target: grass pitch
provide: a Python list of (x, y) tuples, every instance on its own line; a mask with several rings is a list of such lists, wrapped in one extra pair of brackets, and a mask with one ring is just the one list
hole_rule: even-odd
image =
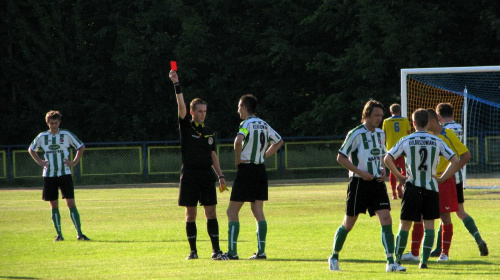
[[(267, 252), (268, 260), (251, 261), (246, 259), (256, 251), (256, 224), (246, 203), (242, 209), (240, 217), (241, 226), (238, 245), (239, 261), (210, 261), (211, 248), (202, 207), (198, 208), (198, 260), (184, 260), (190, 251), (185, 234), (184, 209), (177, 206), (178, 188), (145, 185), (139, 188), (76, 188), (76, 200), (81, 216), (83, 232), (93, 240), (89, 242), (78, 241), (66, 206), (60, 200), (63, 232), (66, 241), (54, 243), (55, 232), (50, 216), (49, 203), (41, 201), (41, 190), (0, 190), (0, 279), (275, 279), (400, 279), (498, 279), (500, 275), (499, 239), (500, 223), (500, 193), (496, 190), (465, 189), (467, 212), (473, 217), (490, 250), (490, 256), (481, 257), (473, 239), (459, 220), (453, 215), (454, 233), (449, 262), (438, 263), (431, 257), (428, 270), (420, 270), (417, 263), (404, 263), (408, 271), (403, 273), (385, 273), (385, 258), (380, 238), (380, 228), (377, 218), (360, 215), (357, 224), (348, 236), (340, 257), (341, 272), (328, 271), (327, 258), (331, 252), (333, 236), (343, 218), (347, 183), (324, 182), (322, 183), (274, 184), (269, 193), (270, 201), (264, 205), (268, 223)], [(225, 213), (229, 198), (228, 192), (219, 195), (218, 216), (222, 250), (227, 251), (227, 217)], [(400, 200), (392, 202), (393, 232), (397, 235), (400, 204)]]

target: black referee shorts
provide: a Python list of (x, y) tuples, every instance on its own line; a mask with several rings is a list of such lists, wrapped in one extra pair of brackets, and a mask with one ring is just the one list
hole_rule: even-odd
[(42, 199), (45, 201), (51, 201), (58, 200), (58, 191), (60, 188), (63, 199), (74, 199), (74, 187), (71, 175), (65, 175), (57, 177), (43, 177), (44, 185), (43, 184)]
[(266, 170), (264, 164), (257, 165), (252, 163), (249, 164), (239, 164), (237, 172), (236, 178), (233, 185), (230, 199), (231, 201), (246, 202), (254, 202), (258, 200), (268, 201), (268, 179)]
[(404, 194), (402, 200), (402, 205), (400, 219), (408, 221), (420, 222), (421, 219), (428, 220), (440, 219), (440, 214), (439, 193), (431, 190), (426, 189), (422, 187), (418, 187), (407, 181), (404, 188)]
[(204, 170), (192, 169), (182, 169), (181, 171), (179, 196), (178, 203), (179, 206), (197, 206), (198, 202), (203, 206), (209, 206), (217, 204), (216, 190), (213, 173), (212, 173), (211, 169)]
[(348, 186), (346, 206), (346, 215), (354, 217), (359, 215), (361, 213), (366, 215), (366, 210), (368, 210), (370, 217), (375, 215), (375, 211), (386, 209), (391, 210), (386, 186), (384, 182), (379, 182), (375, 179), (371, 181), (366, 181), (357, 177), (352, 177)]

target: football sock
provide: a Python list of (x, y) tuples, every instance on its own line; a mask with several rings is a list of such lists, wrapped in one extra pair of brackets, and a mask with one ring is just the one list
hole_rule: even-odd
[(384, 225), (382, 226), (381, 227), (381, 235), (382, 243), (384, 247), (386, 255), (387, 261), (388, 264), (394, 263), (394, 259), (393, 255), (394, 249), (394, 235), (392, 231), (392, 225)]
[(424, 232), (424, 236), (422, 250), (421, 263), (427, 264), (433, 245), (434, 239), (434, 230), (432, 229), (425, 229)]
[(440, 222), (438, 229), (438, 231), (436, 237), (436, 245), (434, 250), (442, 252), (442, 238), (443, 230), (443, 226)]
[(197, 232), (196, 222), (186, 222), (186, 231), (187, 237), (190, 247), (191, 251), (197, 252), (196, 244)]
[(266, 238), (267, 232), (267, 223), (264, 219), (264, 221), (258, 221), (257, 224), (257, 228), (256, 235), (257, 233), (258, 250), (257, 255), (261, 255), (261, 254), (265, 253)]
[(76, 206), (72, 208), (69, 208), (71, 218), (75, 227), (76, 231), (78, 236), (82, 235), (81, 227), (80, 216)]
[(334, 239), (333, 250), (332, 254), (332, 258), (337, 258), (338, 260), (338, 253), (333, 253), (336, 252), (340, 252), (342, 248), (348, 234), (348, 231), (344, 229), (345, 228), (341, 225), (337, 230)]
[(451, 244), (453, 233), (453, 224), (448, 224), (450, 225), (444, 225), (442, 226), (443, 230), (442, 237), (442, 253), (449, 255), (449, 251)]
[(57, 233), (57, 235), (62, 236), (61, 225), (61, 218), (60, 213), (58, 208), (53, 208), (51, 212), (52, 212), (51, 217), (55, 228)]
[(472, 217), (469, 216), (463, 219), (463, 221), (464, 226), (465, 226), (469, 232), (474, 238), (476, 242), (476, 243), (480, 244), (479, 243), (482, 239), (478, 229)]
[(236, 256), (237, 254), (237, 241), (239, 233), (240, 226), (240, 222), (229, 222), (228, 225), (228, 253), (232, 256)]
[(214, 253), (220, 251), (219, 240), (219, 229), (218, 222), (217, 218), (213, 219), (207, 219), (207, 231), (209, 235), (212, 244), (212, 248)]
[(412, 232), (411, 251), (411, 252), (413, 256), (419, 256), (420, 246), (423, 238), (424, 232), (423, 223), (414, 223)]
[(407, 231), (400, 230), (396, 238), (395, 253), (396, 257), (395, 260), (396, 262), (400, 262), (401, 257), (404, 252), (405, 248), (406, 248), (409, 232)]

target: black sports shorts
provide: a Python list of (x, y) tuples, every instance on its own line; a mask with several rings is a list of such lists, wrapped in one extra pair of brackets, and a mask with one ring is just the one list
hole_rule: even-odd
[(432, 220), (440, 218), (440, 214), (439, 193), (431, 190), (426, 189), (422, 187), (418, 187), (407, 181), (404, 187), (404, 194), (402, 200), (402, 205), (400, 219), (408, 221), (420, 222), (422, 218), (425, 220)]
[(42, 199), (45, 201), (51, 201), (58, 200), (58, 189), (61, 189), (62, 199), (74, 199), (74, 187), (72, 177), (71, 175), (64, 175), (59, 177), (43, 177), (44, 184), (43, 186)]
[(463, 185), (463, 182), (461, 183), (456, 184), (457, 198), (459, 204), (464, 203), (465, 199), (464, 201)]
[(213, 173), (212, 173), (211, 169), (202, 170), (194, 169), (183, 169), (181, 170), (178, 206), (197, 206), (198, 202), (203, 206), (209, 206), (217, 204), (216, 190)]
[(352, 177), (347, 190), (346, 215), (354, 217), (359, 215), (361, 213), (366, 214), (366, 210), (368, 210), (370, 216), (374, 216), (376, 211), (384, 209), (388, 209), (391, 210), (386, 186), (384, 182), (379, 182), (375, 179), (371, 181), (366, 181), (357, 177)]
[(239, 164), (235, 180), (233, 184), (230, 200), (232, 201), (245, 202), (254, 202), (257, 200), (268, 201), (268, 179), (266, 170), (264, 164), (257, 165), (252, 163), (249, 164)]

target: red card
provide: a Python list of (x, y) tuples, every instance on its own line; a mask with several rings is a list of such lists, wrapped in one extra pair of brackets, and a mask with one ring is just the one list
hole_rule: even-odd
[(177, 71), (177, 62), (175, 61), (170, 61), (171, 69), (172, 70)]

